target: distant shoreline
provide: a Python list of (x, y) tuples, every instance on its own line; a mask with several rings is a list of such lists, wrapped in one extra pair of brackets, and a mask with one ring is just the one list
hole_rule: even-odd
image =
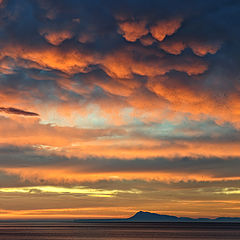
[(40, 219), (8, 219), (0, 220), (0, 223), (24, 223), (28, 222), (37, 223), (51, 223), (55, 222), (60, 223), (240, 223), (240, 216), (239, 218), (235, 217), (219, 217), (214, 219), (206, 218), (196, 218), (184, 217), (180, 217), (169, 215), (162, 215), (154, 213), (148, 212), (140, 211), (131, 217), (127, 218), (95, 219)]

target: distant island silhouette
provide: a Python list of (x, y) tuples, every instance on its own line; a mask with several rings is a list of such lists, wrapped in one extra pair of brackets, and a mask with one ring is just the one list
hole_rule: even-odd
[(77, 219), (73, 221), (76, 222), (239, 222), (240, 224), (240, 217), (219, 217), (214, 219), (206, 218), (200, 218), (180, 217), (168, 215), (162, 215), (154, 213), (148, 212), (140, 211), (131, 217), (127, 218), (106, 219)]

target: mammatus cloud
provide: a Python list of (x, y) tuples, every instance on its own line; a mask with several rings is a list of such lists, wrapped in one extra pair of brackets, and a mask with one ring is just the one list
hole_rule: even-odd
[(153, 37), (159, 41), (163, 41), (166, 36), (170, 36), (176, 32), (180, 27), (181, 26), (182, 18), (174, 18), (176, 19), (163, 20), (159, 21), (154, 25), (150, 28), (150, 31)]
[(8, 108), (4, 107), (0, 107), (0, 112), (3, 112), (9, 114), (13, 114), (27, 116), (39, 116), (39, 114), (32, 112), (25, 111), (17, 108), (10, 107)]
[(180, 41), (171, 40), (169, 41), (167, 41), (160, 44), (160, 48), (161, 48), (165, 51), (171, 54), (178, 55), (182, 53), (182, 51), (188, 47), (192, 49), (193, 53), (197, 55), (198, 56), (204, 56), (209, 53), (211, 54), (215, 54), (220, 48), (220, 44), (218, 42), (214, 43), (202, 42), (198, 42), (197, 40), (188, 42), (179, 40)]
[[(147, 28), (147, 22), (146, 20), (136, 21), (124, 21), (119, 23), (119, 27), (120, 29), (119, 31), (127, 41), (134, 42), (142, 37), (146, 35), (150, 32), (153, 37), (154, 38), (160, 42), (164, 40), (166, 36), (170, 36), (174, 34), (180, 27), (183, 20), (180, 18), (175, 18), (173, 19), (169, 19), (161, 20), (154, 24), (154, 25), (150, 26), (150, 29)], [(149, 41), (149, 44), (145, 44), (147, 45), (151, 45)]]
[(121, 34), (122, 32), (123, 36), (127, 41), (134, 42), (141, 37), (149, 33), (146, 27), (146, 23), (145, 21), (135, 22), (131, 22), (127, 21), (119, 24), (120, 32)]
[(70, 32), (66, 30), (61, 31), (57, 32), (50, 32), (52, 31), (48, 32), (46, 29), (46, 31), (42, 30), (40, 33), (48, 42), (56, 46), (60, 44), (65, 40), (67, 39), (71, 39), (72, 37), (72, 36), (71, 32)]
[[(136, 116), (142, 121), (159, 121), (169, 111), (168, 116), (185, 114), (196, 119), (201, 115), (215, 119), (219, 122), (230, 122), (238, 126), (238, 113), (231, 106), (233, 99), (237, 99), (238, 95), (237, 78), (233, 76), (231, 82), (228, 86), (231, 90), (224, 87), (227, 72), (219, 76), (218, 88), (226, 93), (220, 94), (216, 87), (208, 87), (215, 82), (210, 75), (214, 70), (213, 76), (219, 72), (216, 61), (231, 58), (217, 57), (220, 50), (224, 56), (228, 53), (228, 44), (224, 44), (226, 37), (230, 39), (231, 34), (225, 35), (215, 31), (217, 21), (220, 28), (226, 29), (222, 22), (211, 19), (207, 22), (208, 29), (204, 27), (206, 23), (204, 12), (206, 6), (198, 5), (190, 7), (194, 10), (199, 9), (204, 13), (197, 22), (190, 13), (182, 12), (174, 14), (165, 6), (159, 5), (156, 9), (166, 8), (167, 16), (158, 13), (151, 9), (151, 14), (140, 15), (136, 12), (116, 12), (108, 5), (104, 6), (109, 10), (109, 15), (101, 15), (103, 8), (98, 9), (99, 23), (90, 19), (81, 12), (67, 13), (64, 19), (60, 17), (64, 10), (57, 3), (55, 10), (50, 9), (54, 6), (53, 1), (48, 3), (41, 3), (35, 6), (40, 15), (32, 21), (36, 31), (29, 31), (29, 35), (35, 39), (34, 44), (27, 44), (23, 36), (16, 31), (12, 32), (14, 20), (9, 18), (9, 23), (4, 25), (5, 38), (1, 39), (2, 50), (0, 67), (6, 78), (13, 79), (18, 74), (22, 82), (17, 90), (7, 81), (2, 81), (3, 91), (0, 95), (1, 100), (6, 101), (8, 99), (19, 106), (24, 105), (25, 98), (20, 96), (24, 92), (32, 95), (31, 103), (40, 102), (44, 104), (56, 105), (60, 113), (81, 109), (81, 113), (96, 104), (101, 110), (100, 114), (112, 123), (117, 119), (111, 112), (106, 102), (110, 102), (115, 106), (115, 110), (119, 116), (127, 109), (131, 108), (132, 116)], [(47, 98), (40, 98), (44, 87), (39, 89), (36, 85), (43, 84), (48, 74), (54, 74), (51, 84), (55, 85)], [(192, 108), (190, 98), (196, 98), (200, 96), (199, 105), (202, 107)], [(153, 87), (152, 78), (169, 80), (157, 82), (158, 87)], [(184, 72), (189, 76), (184, 76), (180, 82), (177, 76)], [(9, 10), (4, 8), (3, 16), (7, 15)], [(85, 1), (80, 9), (87, 8)], [(6, 96), (6, 88), (11, 96), (11, 98)], [(26, 88), (34, 89), (30, 94)], [(234, 68), (230, 73), (236, 76)], [(25, 15), (23, 8), (19, 14)], [(27, 77), (32, 85), (27, 85)], [(118, 117), (120, 123), (126, 121)], [(180, 103), (176, 104), (177, 99), (181, 99)], [(218, 18), (217, 11), (213, 17)], [(89, 21), (90, 28), (85, 27)], [(26, 77), (21, 77), (23, 71)], [(52, 17), (47, 16), (51, 11)], [(185, 95), (189, 100), (184, 101)], [(40, 109), (36, 105), (31, 107), (35, 108)], [(211, 104), (204, 104), (207, 100)], [(81, 101), (76, 100), (78, 95)], [(87, 16), (92, 16), (91, 11)], [(221, 71), (227, 71), (223, 67)], [(38, 91), (38, 95), (32, 93)], [(195, 25), (199, 26), (196, 31)], [(40, 72), (36, 76), (36, 71)], [(177, 82), (177, 87), (173, 86)], [(26, 1), (26, 10), (28, 5)], [(228, 114), (224, 114), (227, 110)]]

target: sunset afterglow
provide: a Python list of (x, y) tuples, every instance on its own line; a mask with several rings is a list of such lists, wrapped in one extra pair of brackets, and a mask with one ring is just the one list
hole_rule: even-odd
[(128, 217), (140, 210), (185, 217), (240, 217), (240, 64), (239, 1), (138, 0), (113, 1), (109, 0), (20, 0), (1, 0), (0, 5), (0, 219), (113, 218)]

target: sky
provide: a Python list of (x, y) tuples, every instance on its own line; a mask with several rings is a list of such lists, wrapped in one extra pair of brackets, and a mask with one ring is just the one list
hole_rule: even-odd
[(128, 217), (141, 210), (170, 215), (194, 217), (240, 217), (240, 31), (240, 1), (236, 0), (120, 0), (20, 0), (0, 0), (0, 219), (71, 218), (99, 218)]

